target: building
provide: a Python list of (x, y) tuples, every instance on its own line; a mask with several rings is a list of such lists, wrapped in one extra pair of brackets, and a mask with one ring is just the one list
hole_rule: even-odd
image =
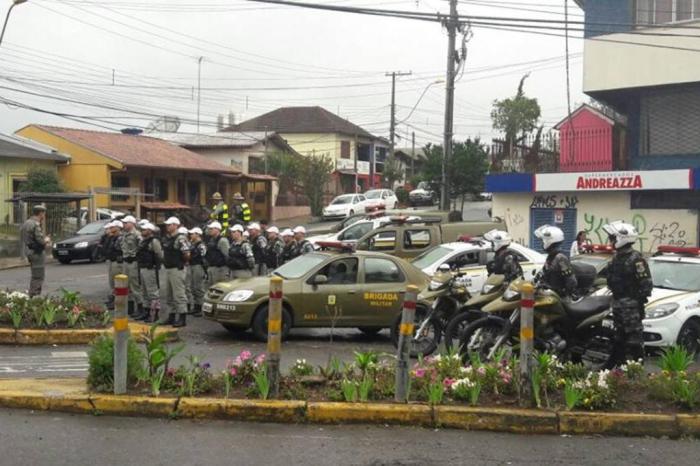
[(520, 158), (499, 166), (487, 178), (487, 190), (494, 193), (493, 214), (504, 218), (514, 237), (523, 244), (540, 247), (531, 233), (544, 222), (561, 226), (570, 240), (582, 229), (596, 243), (607, 240), (601, 226), (608, 221), (623, 219), (635, 224), (640, 233), (639, 248), (645, 252), (654, 252), (660, 244), (696, 245), (698, 241), (698, 209), (700, 205), (700, 133), (697, 129), (700, 122), (700, 56), (697, 52), (700, 34), (700, 3), (680, 0), (642, 1), (578, 0), (585, 13), (584, 75), (583, 80), (584, 92), (626, 119), (626, 129), (618, 149), (595, 149), (593, 165), (574, 151), (569, 151), (564, 168), (560, 153), (568, 136), (564, 131), (562, 147), (541, 141), (530, 142), (524, 150), (510, 152)]
[(321, 107), (283, 107), (224, 129), (224, 131), (251, 132), (275, 132), (300, 154), (307, 156), (327, 155), (335, 162), (334, 182), (331, 190), (336, 193), (353, 191), (356, 176), (362, 190), (372, 186), (380, 186), (383, 165), (389, 150), (389, 142), (377, 137), (355, 124), (336, 115)]
[(395, 151), (395, 157), (401, 169), (405, 175), (402, 183), (406, 183), (417, 173), (419, 173), (427, 160), (425, 152), (422, 148), (397, 148)]
[[(234, 192), (241, 190), (240, 171), (212, 160), (160, 139), (137, 135), (38, 125), (29, 125), (19, 130), (17, 134), (54, 148), (71, 158), (71, 163), (59, 166), (58, 172), (68, 190), (99, 193), (95, 196), (96, 206), (132, 212), (146, 217), (146, 211), (163, 212), (188, 209), (208, 205), (211, 196), (216, 190), (230, 198)], [(130, 195), (120, 195), (118, 191), (128, 191)]]
[(13, 198), (19, 190), (22, 183), (27, 180), (28, 172), (33, 168), (42, 168), (56, 172), (59, 165), (63, 166), (70, 162), (70, 158), (44, 145), (20, 137), (0, 134), (0, 199), (4, 202), (0, 202), (0, 221), (6, 225), (21, 222), (22, 214), (16, 210), (18, 205), (5, 201)]

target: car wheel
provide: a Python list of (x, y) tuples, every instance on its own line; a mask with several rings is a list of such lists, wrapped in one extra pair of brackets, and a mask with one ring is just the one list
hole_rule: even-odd
[(243, 335), (247, 330), (247, 328), (238, 326), (232, 324), (228, 324), (222, 323), (221, 325), (231, 334), (236, 337), (239, 337)]
[(59, 258), (58, 261), (62, 264), (66, 265), (71, 263), (71, 259), (67, 258)]
[(382, 329), (381, 327), (358, 327), (358, 328), (361, 332), (367, 336), (372, 337), (377, 335)]
[(678, 345), (682, 346), (690, 353), (696, 356), (700, 355), (700, 321), (694, 319), (690, 319), (684, 323), (684, 324), (679, 332), (677, 340)]
[[(253, 333), (256, 339), (263, 342), (267, 342), (268, 330), (268, 305), (264, 304), (257, 312), (253, 319), (252, 328)], [(282, 312), (282, 340), (286, 339), (291, 328), (291, 324), (292, 320), (289, 311), (283, 307)]]

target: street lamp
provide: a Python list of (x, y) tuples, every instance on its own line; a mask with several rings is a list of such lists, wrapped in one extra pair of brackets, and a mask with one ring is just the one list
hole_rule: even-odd
[(12, 3), (9, 8), (6, 15), (3, 26), (2, 30), (0, 33), (0, 44), (1, 46), (2, 42), (7, 26), (10, 16), (11, 13), (14, 7), (23, 3), (27, 2), (29, 0), (12, 0)]
[(421, 95), (416, 103), (411, 110), (407, 117), (402, 120), (402, 121), (398, 123), (400, 124), (404, 123), (409, 120), (412, 115), (424, 97), (429, 89), (434, 85), (441, 84), (445, 82), (442, 78), (433, 82), (429, 83), (423, 91)]

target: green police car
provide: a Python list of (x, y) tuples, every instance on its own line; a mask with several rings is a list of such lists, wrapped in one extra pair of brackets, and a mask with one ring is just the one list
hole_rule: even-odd
[[(401, 313), (403, 295), (408, 285), (413, 284), (423, 291), (429, 283), (429, 277), (420, 270), (405, 260), (377, 252), (342, 249), (318, 251), (301, 256), (276, 269), (273, 274), (283, 278), (283, 339), (293, 327), (356, 327), (368, 334), (375, 334), (383, 328), (395, 328)], [(244, 331), (250, 328), (257, 339), (265, 341), (267, 337), (267, 321), (270, 277), (254, 277), (217, 283), (208, 290), (202, 310), (204, 318), (221, 323), (231, 333)]]

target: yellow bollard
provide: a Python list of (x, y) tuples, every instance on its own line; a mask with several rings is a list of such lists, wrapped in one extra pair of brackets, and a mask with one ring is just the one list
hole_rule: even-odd
[(268, 310), (268, 329), (267, 352), (268, 352), (267, 363), (268, 379), (270, 383), (270, 395), (276, 398), (279, 393), (280, 363), (281, 357), (281, 340), (283, 323), (282, 318), (283, 284), (283, 279), (278, 276), (273, 276), (270, 280), (270, 290)]
[(115, 289), (114, 287), (115, 307), (113, 324), (114, 336), (114, 395), (126, 394), (127, 388), (127, 349), (129, 336), (128, 317), (128, 277), (122, 273), (114, 277)]
[(522, 400), (532, 404), (533, 401), (532, 382), (533, 358), (534, 320), (534, 284), (527, 282), (521, 285), (520, 320), (520, 364), (521, 384), (523, 391), (523, 395)]
[(415, 314), (418, 289), (415, 285), (408, 285), (404, 298), (399, 334), (396, 374), (395, 377), (395, 402), (408, 402), (410, 350), (410, 346), (414, 335), (415, 323)]

